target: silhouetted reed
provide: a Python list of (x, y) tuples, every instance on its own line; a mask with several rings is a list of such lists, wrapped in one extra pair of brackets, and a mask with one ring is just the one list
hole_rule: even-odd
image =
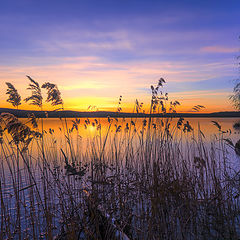
[(8, 86), (6, 94), (10, 95), (9, 96), (7, 100), (7, 102), (11, 103), (13, 106), (18, 108), (19, 105), (21, 105), (21, 97), (18, 92), (17, 90), (11, 83), (7, 82), (6, 81), (7, 88)]
[(233, 90), (233, 94), (228, 98), (232, 101), (234, 107), (238, 110), (240, 110), (240, 82), (237, 82)]
[(27, 89), (32, 91), (32, 95), (31, 96), (24, 99), (25, 102), (29, 102), (30, 100), (30, 104), (35, 105), (41, 108), (42, 108), (42, 102), (43, 98), (42, 96), (41, 89), (38, 83), (29, 76), (26, 77), (30, 80), (30, 82), (29, 87)]
[(47, 97), (46, 101), (49, 102), (51, 102), (51, 105), (55, 106), (58, 105), (63, 105), (63, 101), (61, 97), (61, 94), (56, 85), (48, 82), (44, 84), (43, 83), (42, 88), (48, 89), (47, 90)]

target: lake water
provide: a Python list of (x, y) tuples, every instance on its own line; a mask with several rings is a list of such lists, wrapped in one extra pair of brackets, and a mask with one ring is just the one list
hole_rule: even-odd
[[(134, 161), (142, 161), (139, 157), (139, 151), (144, 150), (146, 142), (150, 139), (154, 144), (154, 141), (167, 141), (171, 138), (171, 142), (188, 154), (188, 149), (198, 154), (198, 142), (204, 143), (206, 149), (210, 149), (213, 143), (221, 159), (221, 149), (225, 143), (223, 139), (230, 139), (234, 146), (240, 138), (239, 131), (233, 128), (233, 124), (240, 120), (231, 118), (186, 118), (178, 130), (177, 125), (178, 119), (152, 118), (149, 126), (149, 119), (134, 118), (132, 119), (96, 119), (88, 118), (79, 120), (73, 119), (38, 119), (39, 133), (43, 123), (44, 135), (44, 150), (48, 163), (57, 171), (54, 167), (65, 164), (62, 151), (68, 156), (73, 156), (77, 162), (84, 164), (89, 162), (93, 159), (102, 159), (104, 155), (106, 159), (111, 161), (116, 158), (123, 159), (123, 161), (128, 153)], [(11, 148), (3, 147), (1, 150), (0, 178), (2, 186), (3, 199), (13, 221), (17, 222), (16, 207), (16, 201), (14, 197), (13, 178), (20, 179), (20, 194), (24, 199), (24, 204), (21, 211), (28, 212), (22, 214), (23, 227), (27, 227), (27, 220), (25, 226), (24, 223), (26, 216), (30, 217), (31, 213), (27, 211), (31, 205), (30, 193), (26, 194), (28, 187), (32, 185), (25, 162), (21, 160), (19, 161), (20, 173), (17, 170), (17, 163), (11, 160)], [(43, 173), (42, 162), (41, 141), (37, 140), (30, 143), (26, 159), (30, 164), (36, 180), (36, 184), (41, 183), (41, 178)], [(227, 160), (231, 161), (230, 167), (235, 170), (240, 169), (240, 159), (236, 154), (233, 147), (226, 145)], [(49, 201), (53, 205), (56, 197), (52, 192)], [(192, 127), (191, 131), (184, 130), (184, 124)], [(6, 143), (10, 140), (10, 135), (4, 137)], [(30, 125), (27, 119), (21, 119), (21, 121)], [(41, 195), (45, 194), (41, 184)], [(62, 165), (62, 178), (64, 175), (64, 168)], [(43, 216), (39, 212), (39, 222)], [(41, 226), (37, 226), (40, 233), (42, 230)], [(49, 177), (49, 182), (53, 181), (52, 177)], [(58, 220), (56, 220), (56, 226), (59, 226)], [(57, 213), (55, 219), (59, 219)], [(39, 204), (35, 207), (40, 209)], [(72, 158), (67, 160), (71, 162)], [(2, 215), (6, 214), (0, 211)], [(215, 125), (219, 124), (220, 128)], [(168, 133), (166, 135), (166, 128)]]
[[(73, 127), (75, 119), (67, 119), (66, 121), (57, 119), (44, 119), (43, 122), (44, 130), (46, 130), (45, 138), (49, 140), (53, 138), (58, 141), (60, 145), (65, 144), (63, 140), (67, 134), (65, 128), (71, 129), (70, 134), (74, 142), (77, 143), (77, 139), (81, 139), (82, 143), (88, 142), (92, 139), (100, 137), (104, 138), (109, 130), (108, 137), (110, 138), (116, 135), (117, 131), (117, 138), (124, 138), (129, 131), (135, 132), (136, 137), (142, 134), (142, 132), (148, 128), (148, 120), (147, 118), (144, 126), (145, 119), (139, 118), (134, 118), (132, 119), (128, 118), (124, 119), (120, 118), (116, 119), (111, 119), (111, 122), (107, 119), (102, 118), (98, 119), (88, 118), (90, 119), (80, 119), (77, 129)], [(176, 118), (170, 119), (151, 118), (151, 128), (152, 133), (155, 131), (161, 133), (165, 128), (168, 123), (169, 125), (169, 131), (174, 137), (179, 139), (180, 137), (185, 139), (195, 137), (197, 138), (200, 129), (205, 142), (209, 143), (219, 137), (219, 135), (231, 139), (234, 144), (240, 139), (239, 130), (233, 129), (233, 124), (239, 121), (239, 119), (229, 118), (185, 118), (182, 124), (189, 122), (193, 130), (191, 133), (183, 132), (183, 124), (179, 130), (176, 126), (179, 119)], [(222, 127), (220, 132), (218, 128), (214, 122), (216, 122)], [(41, 132), (41, 124), (39, 121), (39, 127)], [(26, 119), (22, 121), (26, 121)]]
[[(221, 125), (221, 129), (224, 131), (230, 130), (229, 134), (233, 139), (237, 139), (239, 131), (233, 128), (233, 124), (240, 120), (236, 118), (185, 118), (184, 122), (188, 121), (195, 131), (197, 131), (199, 127), (206, 137), (210, 137), (211, 135), (218, 134), (218, 128), (214, 125), (213, 121), (217, 122)], [(101, 128), (104, 134), (106, 132), (109, 126), (109, 122), (108, 119), (102, 118), (98, 119), (90, 118), (81, 118), (78, 127), (78, 132), (82, 137), (87, 138), (94, 135), (98, 134), (97, 127), (101, 123)], [(125, 130), (126, 124), (132, 125), (131, 120), (135, 125), (137, 130), (141, 130), (143, 123), (144, 119), (140, 118), (132, 118), (134, 119), (127, 118), (123, 119), (122, 117), (117, 119), (112, 119), (112, 123), (111, 132), (114, 132), (114, 126), (122, 126), (121, 130)], [(56, 135), (59, 136), (62, 134), (62, 130), (65, 125), (65, 121), (53, 118), (49, 118), (47, 119), (43, 119), (44, 128), (47, 132), (50, 128), (54, 130)], [(162, 121), (165, 123), (167, 120), (173, 128), (175, 126), (178, 120), (177, 118), (169, 119), (161, 118), (152, 118), (151, 122), (152, 124), (157, 123), (157, 129), (159, 129)], [(74, 118), (70, 118), (66, 120), (68, 128), (72, 128)], [(27, 119), (23, 119), (22, 122), (27, 122)], [(39, 127), (41, 127), (41, 123), (39, 119)], [(146, 119), (147, 123), (148, 125), (148, 119)], [(87, 120), (88, 124), (85, 124)], [(75, 130), (72, 134), (74, 135)], [(87, 128), (84, 126), (87, 125)]]
[[(213, 121), (217, 122), (221, 126), (221, 130), (225, 132), (225, 136), (232, 138), (235, 142), (239, 137), (239, 130), (233, 129), (233, 124), (239, 121), (239, 119), (231, 118), (185, 118), (183, 123), (189, 122), (193, 129), (195, 133), (200, 129), (208, 142), (214, 136), (219, 134), (218, 128), (216, 126)], [(108, 130), (110, 124), (108, 119), (102, 118), (98, 119), (90, 118), (80, 118), (77, 131), (75, 128), (71, 131), (71, 135), (74, 137), (78, 135), (80, 138), (85, 139), (91, 138), (100, 134), (100, 128), (101, 130), (101, 134), (105, 134)], [(68, 129), (72, 129), (74, 123), (73, 123), (76, 119), (72, 118), (65, 120), (67, 121), (53, 118), (49, 118), (47, 119), (43, 119), (43, 127), (45, 131), (45, 137), (49, 136), (49, 132), (52, 132), (55, 137), (59, 140), (62, 136), (66, 135), (66, 131), (64, 133), (64, 128), (66, 129), (66, 122)], [(127, 127), (133, 129), (138, 132), (142, 130), (144, 119), (140, 118), (132, 118), (134, 119), (127, 118), (125, 119), (121, 118), (116, 119), (112, 119), (110, 133), (116, 133), (116, 128), (120, 126), (119, 133), (123, 133)], [(151, 128), (156, 123), (156, 130), (161, 131), (165, 126), (165, 122), (170, 123), (170, 129), (173, 130), (176, 126), (178, 120), (177, 118), (169, 119), (151, 118)], [(41, 133), (41, 120), (38, 120), (39, 130)], [(21, 121), (25, 123), (29, 121), (28, 119), (22, 119)], [(148, 126), (148, 119), (146, 119), (146, 124), (145, 128), (149, 127)]]
[[(50, 118), (46, 119), (39, 119), (37, 131), (42, 132), (42, 125), (44, 130), (44, 147), (47, 155), (51, 158), (58, 158), (63, 157), (60, 151), (60, 148), (67, 153), (74, 152), (75, 157), (82, 161), (87, 162), (87, 157), (85, 156), (93, 153), (98, 154), (103, 150), (107, 153), (114, 151), (117, 147), (120, 151), (124, 151), (131, 140), (132, 151), (137, 151), (140, 145), (148, 138), (152, 136), (159, 136), (161, 139), (166, 132), (166, 126), (168, 126), (168, 132), (171, 139), (180, 145), (183, 150), (186, 144), (193, 143), (193, 139), (198, 142), (200, 138), (208, 148), (212, 142), (218, 145), (219, 139), (230, 139), (234, 146), (240, 138), (239, 131), (233, 128), (233, 124), (239, 121), (239, 119), (231, 118), (189, 118), (184, 119), (182, 124), (178, 130), (177, 125), (178, 119), (152, 118), (150, 126), (150, 135), (147, 134), (149, 119), (135, 118), (132, 119), (128, 118), (108, 119), (104, 118), (96, 119), (91, 118), (73, 119), (55, 119)], [(39, 141), (33, 141), (29, 146), (29, 153), (32, 157), (32, 161), (42, 157), (41, 148)], [(240, 162), (233, 148), (229, 147), (229, 150), (233, 163), (239, 166)], [(188, 122), (192, 129), (190, 132), (184, 130), (184, 125)], [(21, 119), (22, 122), (27, 123), (30, 127), (29, 119)], [(2, 163), (5, 169), (8, 163), (2, 160)], [(219, 129), (216, 125), (216, 121), (222, 129)], [(69, 149), (69, 141), (72, 149)], [(11, 140), (10, 136), (6, 141)], [(23, 162), (19, 164), (25, 164)]]
[[(111, 148), (117, 141), (122, 143), (121, 147), (124, 148), (124, 144), (129, 141), (130, 136), (131, 137), (131, 141), (135, 146), (137, 148), (141, 141), (142, 138), (143, 142), (148, 137), (155, 134), (159, 137), (166, 129), (167, 125), (169, 133), (175, 141), (179, 141), (183, 145), (190, 141), (194, 138), (199, 141), (199, 134), (206, 145), (218, 141), (219, 138), (229, 139), (235, 144), (240, 139), (239, 130), (234, 129), (232, 125), (240, 119), (230, 118), (189, 118), (184, 119), (182, 124), (178, 130), (177, 125), (178, 119), (152, 118), (150, 126), (150, 135), (146, 134), (149, 126), (148, 123), (149, 119), (135, 118), (132, 119), (128, 118), (108, 119), (104, 118), (96, 119), (91, 118), (71, 119), (57, 119), (50, 118), (46, 119), (39, 119), (37, 131), (42, 132), (42, 125), (44, 130), (44, 148), (50, 153), (54, 149), (59, 154), (60, 149), (65, 149), (68, 144), (68, 139), (70, 139), (73, 149), (79, 156), (94, 147), (96, 151), (101, 151), (101, 150), (105, 141), (104, 151), (111, 150)], [(32, 142), (29, 147), (32, 156), (36, 157), (36, 156), (40, 155), (40, 146), (38, 142)], [(183, 131), (184, 125), (188, 122), (193, 129), (191, 132)], [(30, 127), (29, 119), (21, 119), (22, 122), (27, 123)], [(218, 128), (214, 122), (217, 122), (221, 127), (221, 132)], [(236, 158), (234, 151), (233, 154), (233, 158)]]

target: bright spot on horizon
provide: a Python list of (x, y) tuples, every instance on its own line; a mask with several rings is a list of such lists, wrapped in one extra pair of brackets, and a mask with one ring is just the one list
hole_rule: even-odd
[(96, 129), (97, 128), (91, 125), (89, 125), (88, 128), (90, 132), (95, 132)]

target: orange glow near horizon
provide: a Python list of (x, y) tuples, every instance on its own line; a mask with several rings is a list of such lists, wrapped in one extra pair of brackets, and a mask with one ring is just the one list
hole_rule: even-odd
[[(31, 68), (23, 67), (8, 67), (0, 66), (0, 70), (3, 74), (0, 77), (0, 87), (2, 90), (0, 97), (0, 103), (1, 107), (11, 108), (12, 106), (6, 102), (7, 98), (5, 94), (7, 88), (4, 82), (11, 82), (16, 88), (23, 99), (31, 95), (31, 91), (26, 90), (30, 81), (21, 73), (27, 71), (32, 78), (41, 84), (48, 81), (57, 84), (64, 101), (64, 108), (68, 110), (81, 111), (88, 111), (89, 106), (91, 106), (90, 110), (109, 111), (116, 111), (118, 104), (118, 98), (122, 94), (122, 108), (123, 112), (132, 112), (136, 99), (144, 104), (145, 113), (149, 111), (151, 98), (151, 94), (150, 85), (157, 85), (159, 73), (158, 65), (162, 66), (162, 75), (166, 81), (162, 90), (166, 92), (170, 91), (169, 96), (169, 101), (177, 100), (182, 104), (177, 109), (178, 112), (191, 112), (193, 107), (199, 104), (206, 107), (201, 112), (235, 111), (228, 98), (231, 93), (231, 89), (214, 89), (215, 85), (223, 85), (227, 81), (223, 78), (219, 84), (218, 79), (214, 79), (212, 73), (218, 70), (215, 65), (207, 65), (199, 66), (198, 70), (191, 70), (197, 66), (186, 66), (182, 65), (176, 66), (168, 65), (162, 62), (121, 64), (103, 63), (97, 58), (85, 57), (87, 58), (75, 58), (65, 59), (66, 63), (57, 65), (47, 66), (43, 68), (35, 66)], [(40, 110), (36, 107), (23, 102), (18, 109), (35, 110)], [(52, 106), (44, 102), (43, 110), (55, 110)], [(203, 80), (212, 76), (213, 82)], [(46, 93), (43, 88), (42, 94), (46, 100)], [(202, 90), (197, 88), (202, 88), (202, 83), (206, 85)], [(94, 70), (87, 70), (94, 67)], [(183, 71), (184, 67), (187, 70)]]
[[(232, 106), (230, 101), (226, 101), (228, 94), (224, 93), (216, 93), (209, 96), (208, 97), (208, 93), (201, 92), (203, 93), (185, 92), (187, 93), (175, 93), (173, 98), (172, 95), (166, 105), (169, 107), (170, 101), (178, 100), (181, 105), (177, 107), (176, 112), (193, 112), (192, 109), (194, 106), (200, 104), (206, 107), (200, 111), (207, 113), (213, 112), (228, 111), (236, 111)], [(64, 100), (64, 110), (83, 111), (117, 111), (118, 105), (118, 99), (117, 97), (113, 99), (109, 97), (69, 97)], [(124, 98), (123, 95), (121, 106), (123, 112), (133, 112), (134, 105), (136, 98), (130, 97)], [(138, 101), (143, 103), (143, 110), (148, 114), (150, 107), (151, 96), (139, 96)], [(31, 105), (22, 101), (22, 103), (19, 107), (19, 109), (26, 110), (41, 110), (36, 106)], [(50, 111), (59, 108), (58, 106), (53, 107), (48, 103), (44, 102), (43, 106), (43, 110)], [(0, 104), (2, 108), (14, 108), (10, 103), (6, 102), (7, 97), (5, 97), (5, 100), (1, 100)]]

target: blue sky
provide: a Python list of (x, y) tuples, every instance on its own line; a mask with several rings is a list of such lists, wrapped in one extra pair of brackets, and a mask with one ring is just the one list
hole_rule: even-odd
[[(139, 0), (103, 1), (51, 1), (9, 0), (0, 2), (0, 83), (1, 89), (5, 89), (4, 82), (9, 81), (14, 83), (24, 97), (27, 93), (25, 90), (28, 83), (24, 75), (28, 74), (40, 82), (50, 81), (58, 84), (68, 108), (83, 110), (89, 105), (98, 105), (99, 109), (106, 109), (113, 108), (118, 96), (122, 95), (127, 109), (129, 105), (136, 98), (149, 101), (149, 86), (157, 81), (159, 77), (164, 77), (168, 81), (167, 89), (173, 98), (181, 99), (183, 105), (182, 110), (187, 111), (197, 104), (206, 104), (206, 111), (225, 110), (231, 109), (228, 97), (234, 85), (234, 80), (238, 78), (239, 72), (237, 61), (240, 45), (240, 1), (168, 1), (143, 1)], [(3, 92), (0, 96), (0, 104), (4, 107), (6, 98)]]

